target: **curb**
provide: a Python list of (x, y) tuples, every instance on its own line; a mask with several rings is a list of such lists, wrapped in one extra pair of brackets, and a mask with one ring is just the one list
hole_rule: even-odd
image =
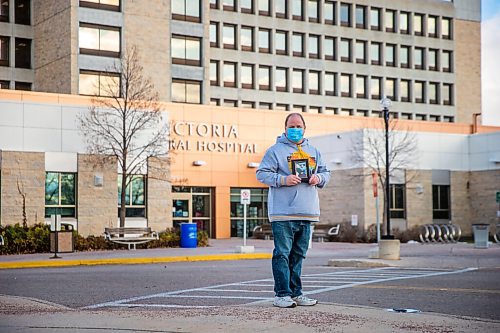
[(97, 259), (63, 260), (47, 260), (16, 262), (0, 262), (0, 269), (34, 268), (47, 267), (87, 266), (96, 265), (130, 264), (150, 264), (161, 263), (184, 262), (207, 261), (241, 260), (262, 259), (271, 259), (273, 254), (261, 253), (259, 254), (222, 254), (208, 255), (186, 256), (164, 257), (129, 258), (117, 258)]

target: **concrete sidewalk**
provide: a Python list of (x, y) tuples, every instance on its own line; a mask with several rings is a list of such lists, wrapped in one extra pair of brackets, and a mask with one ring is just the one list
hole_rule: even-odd
[[(163, 309), (146, 310), (134, 308), (111, 309), (96, 311), (69, 308), (35, 299), (0, 295), (0, 332), (34, 332), (38, 333), (83, 331), (88, 332), (201, 332), (279, 332), (426, 332), (430, 333), (459, 332), (500, 332), (500, 322), (478, 318), (461, 317), (431, 313), (400, 313), (390, 312), (385, 309), (329, 303), (321, 303), (313, 307), (299, 307), (292, 309), (281, 309), (272, 307), (271, 302), (250, 306), (226, 306), (209, 308)], [(473, 244), (401, 244), (401, 260), (388, 260), (367, 259), (373, 244), (327, 243), (314, 243), (308, 254), (308, 260), (325, 266), (330, 262), (370, 265), (377, 264), (418, 268), (464, 268), (469, 267), (495, 269), (500, 268), (500, 246), (493, 244), (487, 249), (475, 249)], [(0, 268), (16, 268), (76, 265), (115, 264), (129, 264), (177, 261), (255, 259), (271, 257), (273, 241), (248, 239), (247, 245), (255, 245), (255, 254), (237, 254), (234, 249), (243, 243), (240, 239), (222, 240), (211, 240), (209, 247), (189, 249), (178, 248), (84, 252), (63, 254), (61, 259), (48, 259), (52, 254), (0, 256)]]

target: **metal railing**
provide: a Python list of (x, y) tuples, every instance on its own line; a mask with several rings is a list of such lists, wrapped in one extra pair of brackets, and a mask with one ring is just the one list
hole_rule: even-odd
[(462, 232), (460, 226), (453, 224), (426, 224), (421, 227), (419, 238), (422, 243), (434, 243), (438, 242), (447, 243), (454, 243), (458, 242), (461, 236)]

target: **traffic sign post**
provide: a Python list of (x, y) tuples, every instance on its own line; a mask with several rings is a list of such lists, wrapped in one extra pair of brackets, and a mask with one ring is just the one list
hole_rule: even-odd
[(237, 252), (244, 253), (253, 253), (254, 251), (254, 247), (252, 246), (247, 246), (246, 244), (247, 232), (247, 205), (249, 205), (251, 201), (251, 190), (249, 189), (242, 189), (241, 191), (240, 198), (240, 202), (243, 206), (243, 246), (237, 247)]

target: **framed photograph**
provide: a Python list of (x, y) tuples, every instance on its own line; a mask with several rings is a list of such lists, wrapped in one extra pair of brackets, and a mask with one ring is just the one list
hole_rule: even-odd
[(310, 176), (311, 176), (309, 168), (309, 163), (308, 159), (297, 159), (291, 161), (292, 165), (292, 173), (296, 175), (302, 179), (300, 180), (304, 183), (308, 183), (309, 181)]

